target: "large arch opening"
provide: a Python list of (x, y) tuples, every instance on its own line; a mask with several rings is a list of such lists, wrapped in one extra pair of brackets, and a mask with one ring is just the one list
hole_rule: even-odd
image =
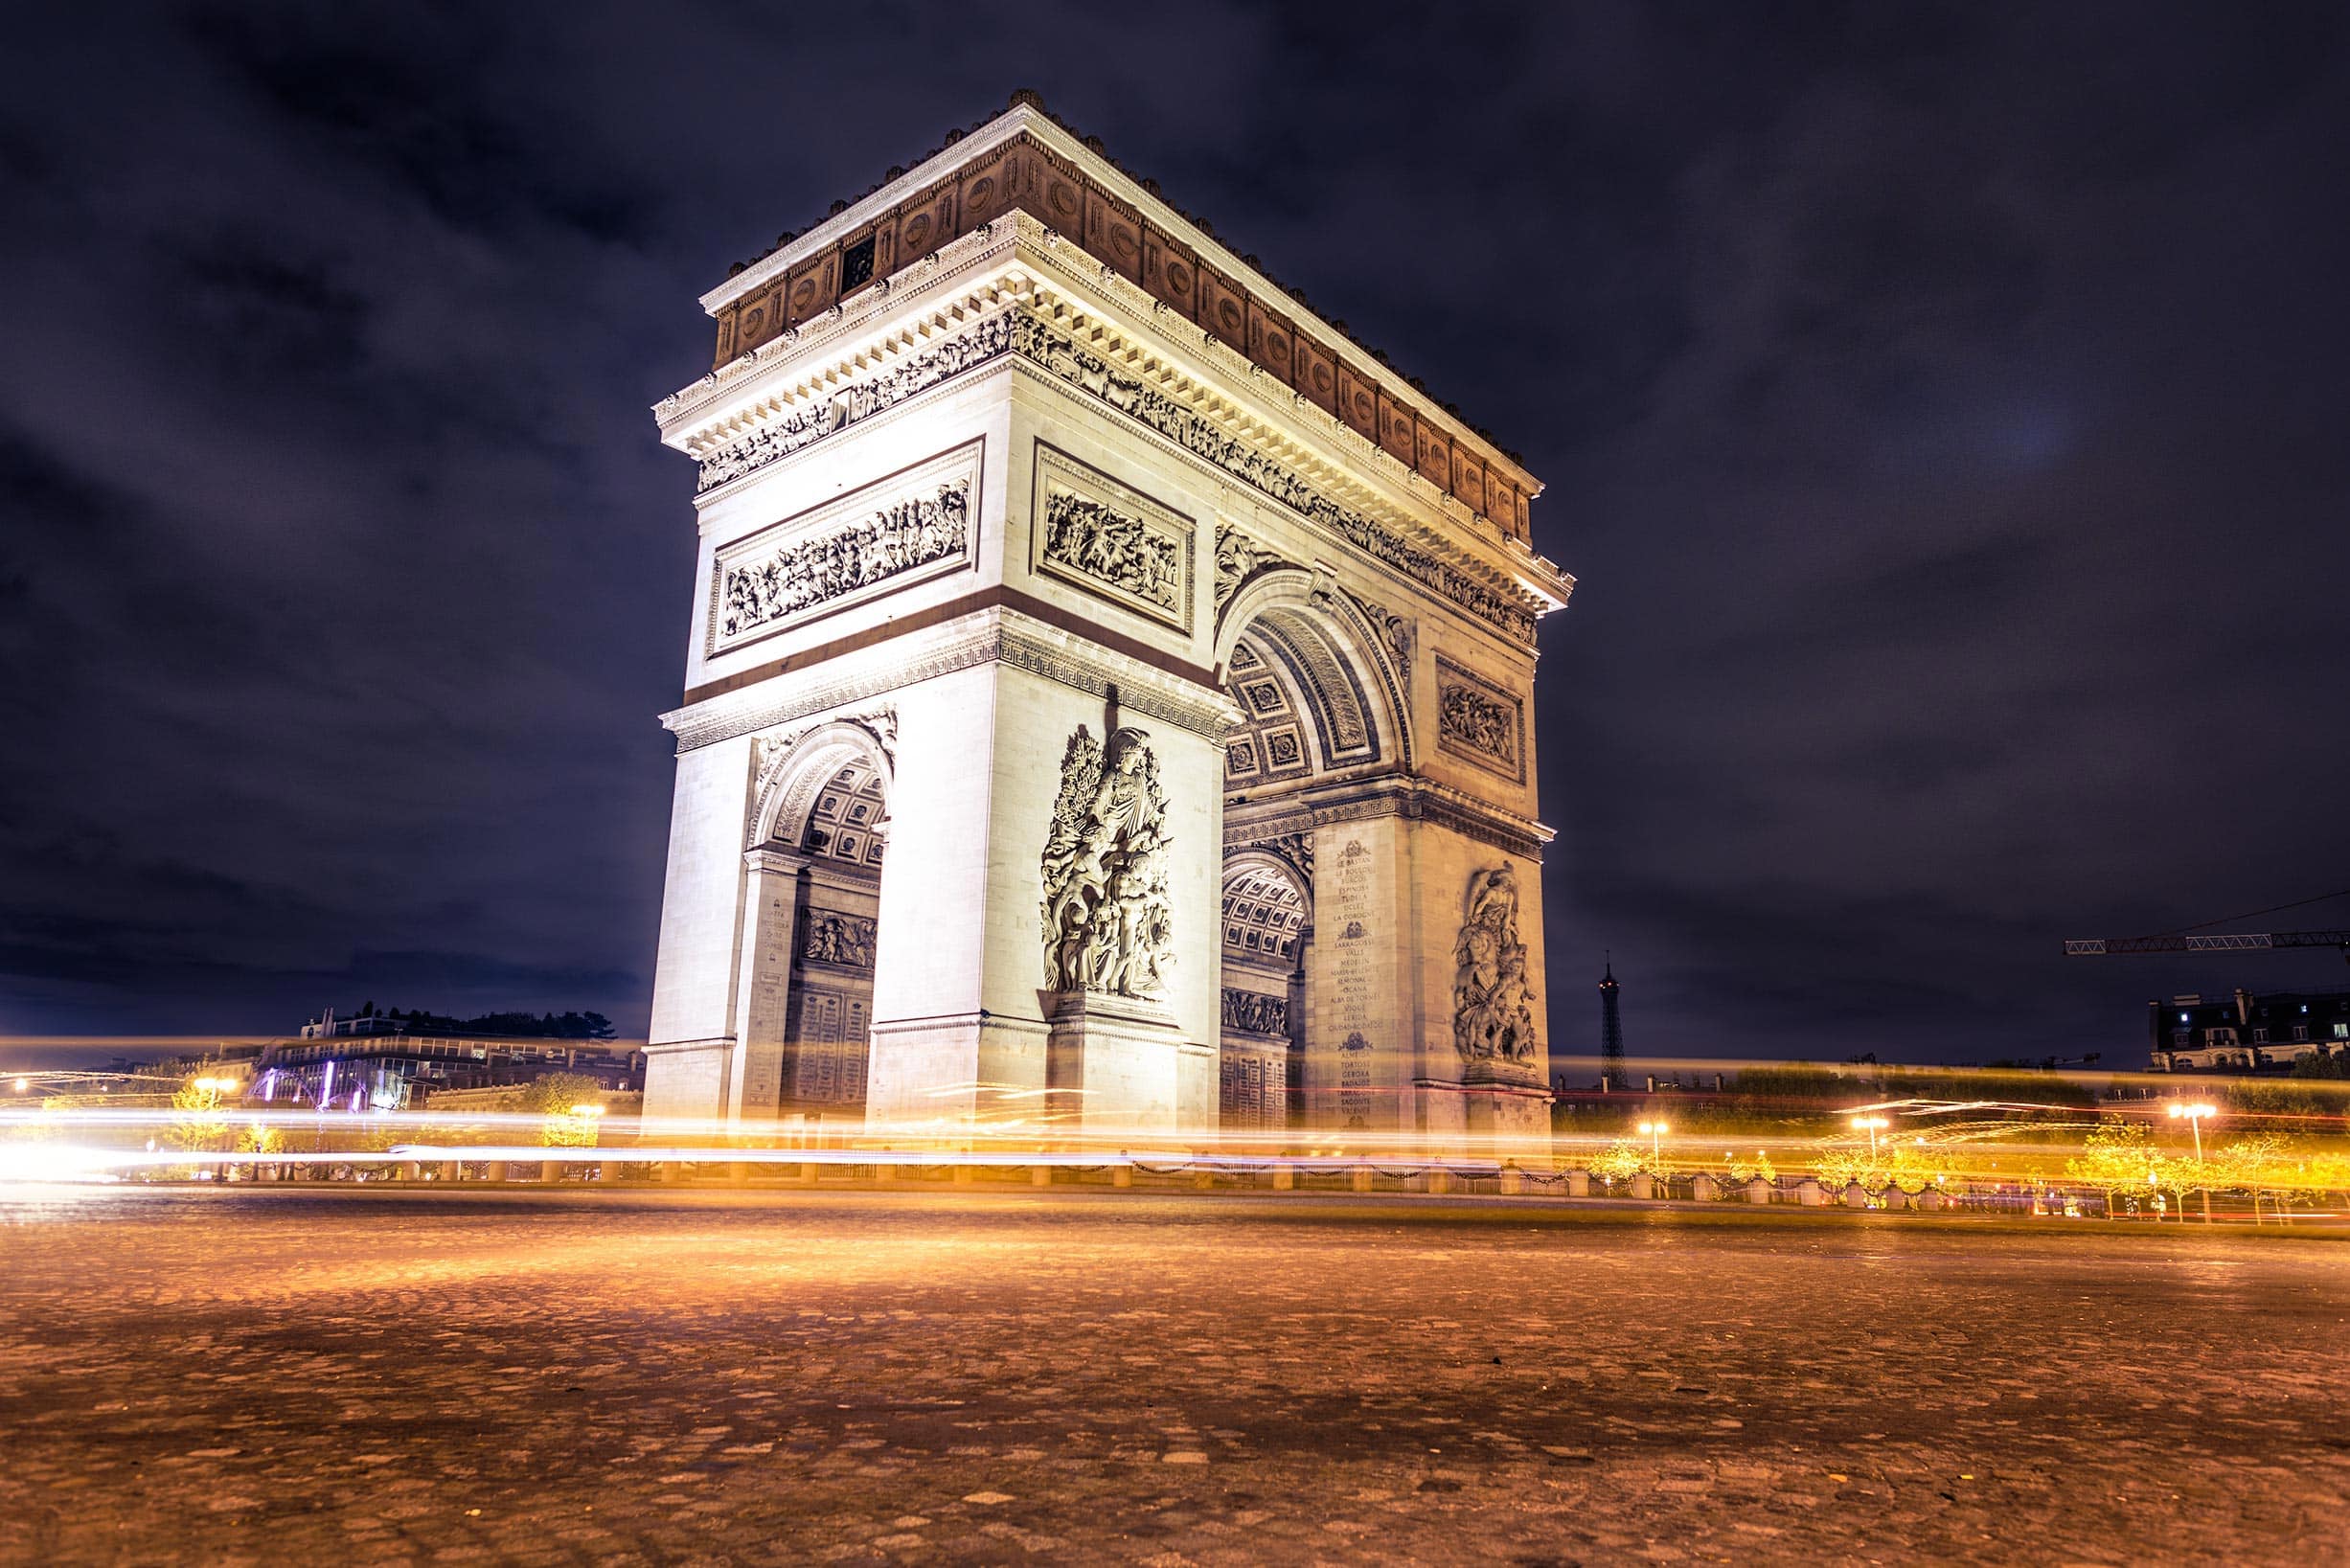
[(773, 1060), (773, 1074), (745, 1073), (741, 1100), (742, 1117), (819, 1125), (861, 1123), (865, 1104), (881, 872), (889, 839), (890, 762), (869, 730), (837, 722), (794, 741), (764, 771), (747, 864), (754, 915), (742, 1032), (746, 1061)]
[(1220, 1083), (1221, 1123), (1227, 1130), (1276, 1133), (1290, 1125), (1292, 1086), (1301, 1080), (1292, 1058), (1303, 1045), (1305, 958), (1311, 922), (1311, 893), (1302, 872), (1269, 852), (1243, 851), (1225, 860), (1221, 906), (1221, 981)]
[(1225, 749), (1221, 1102), (1222, 1125), (1230, 1132), (1256, 1133), (1307, 1125), (1311, 1054), (1335, 1052), (1339, 1042), (1319, 1039), (1311, 1003), (1316, 949), (1314, 876), (1316, 808), (1346, 798), (1350, 787), (1410, 770), (1411, 751), (1403, 684), (1408, 643), (1343, 593), (1298, 568), (1280, 567), (1253, 578), (1233, 596), (1219, 628), (1219, 676), (1240, 716)]

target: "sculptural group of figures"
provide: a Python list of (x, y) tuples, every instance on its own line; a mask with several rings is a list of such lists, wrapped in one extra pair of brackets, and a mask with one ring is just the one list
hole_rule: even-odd
[(1063, 490), (1053, 490), (1047, 500), (1044, 556), (1173, 612), (1181, 608), (1179, 542), (1150, 528), (1143, 520), (1115, 511), (1097, 501)]
[(1285, 1035), (1288, 1031), (1288, 1004), (1286, 998), (1226, 987), (1221, 996), (1221, 1020), (1223, 1027), (1241, 1032), (1268, 1035)]
[(802, 935), (799, 956), (806, 961), (838, 966), (870, 970), (875, 966), (876, 922), (871, 919), (827, 912), (812, 912)]
[(1047, 988), (1063, 993), (1087, 991), (1156, 1000), (1162, 997), (1173, 956), (1165, 802), (1154, 758), (1141, 730), (1121, 726), (1103, 746), (1081, 725), (1069, 742), (1042, 865), (1044, 897), (1041, 909)]
[(934, 495), (901, 500), (829, 535), (781, 547), (766, 560), (728, 568), (723, 578), (724, 633), (733, 635), (962, 551), (967, 537), (969, 480), (941, 485)]
[(1516, 716), (1511, 708), (1466, 686), (1446, 686), (1440, 699), (1440, 732), (1474, 749), (1509, 762), (1515, 762), (1517, 750)]
[(1466, 916), (1456, 945), (1454, 1043), (1463, 1059), (1530, 1063), (1538, 1046), (1527, 970), (1527, 951), (1517, 930), (1518, 893), (1513, 871), (1506, 865), (1475, 874), (1471, 882)]

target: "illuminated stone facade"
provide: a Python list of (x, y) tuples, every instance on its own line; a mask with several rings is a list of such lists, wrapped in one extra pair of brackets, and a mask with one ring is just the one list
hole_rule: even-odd
[(1526, 545), (1531, 475), (1026, 102), (706, 295), (720, 330), (719, 369), (657, 408), (665, 441), (699, 462), (700, 550), (684, 703), (668, 716), (679, 761), (650, 1051), (648, 1114), (730, 1124), (798, 1117), (889, 1127), (1029, 1120), (1174, 1136), (1346, 1128), (1463, 1148), (1539, 1138), (1547, 1122), (1532, 694), (1535, 619), (1564, 604), (1571, 581)]

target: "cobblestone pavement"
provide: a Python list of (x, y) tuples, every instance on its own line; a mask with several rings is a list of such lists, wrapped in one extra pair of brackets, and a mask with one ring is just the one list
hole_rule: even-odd
[(1065, 1193), (378, 1194), (125, 1191), (39, 1198), (0, 1193), (0, 1557), (11, 1562), (1133, 1561), (1167, 1564), (1279, 1561), (2345, 1561), (2350, 1521), (2350, 1243), (2270, 1236), (1860, 1216), (1533, 1212), (1491, 1201)]

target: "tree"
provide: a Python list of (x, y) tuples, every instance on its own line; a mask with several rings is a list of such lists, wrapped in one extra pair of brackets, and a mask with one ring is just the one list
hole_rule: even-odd
[(1610, 1182), (1629, 1179), (1641, 1173), (1649, 1165), (1649, 1155), (1645, 1148), (1626, 1139), (1617, 1139), (1609, 1148), (1591, 1162), (1590, 1170)]
[(188, 1079), (173, 1095), (171, 1102), (172, 1120), (165, 1135), (174, 1148), (191, 1151), (209, 1151), (218, 1148), (226, 1140), (229, 1125), (224, 1109), (227, 1094), (220, 1079), (207, 1075)]
[(2081, 1153), (2067, 1160), (2064, 1170), (2067, 1178), (2100, 1191), (2106, 1197), (2108, 1217), (2112, 1218), (2117, 1208), (2116, 1195), (2121, 1193), (2147, 1193), (2159, 1190), (2159, 1166), (2164, 1163), (2153, 1145), (2146, 1125), (2136, 1121), (2114, 1120), (2100, 1123), (2085, 1137)]
[[(550, 1073), (526, 1085), (517, 1100), (518, 1108), (541, 1115), (540, 1143), (547, 1147), (579, 1148), (593, 1147), (597, 1141), (598, 1119), (602, 1109), (603, 1084), (584, 1075), (573, 1073)], [(583, 1114), (575, 1112), (575, 1107), (593, 1106), (595, 1110)]]

